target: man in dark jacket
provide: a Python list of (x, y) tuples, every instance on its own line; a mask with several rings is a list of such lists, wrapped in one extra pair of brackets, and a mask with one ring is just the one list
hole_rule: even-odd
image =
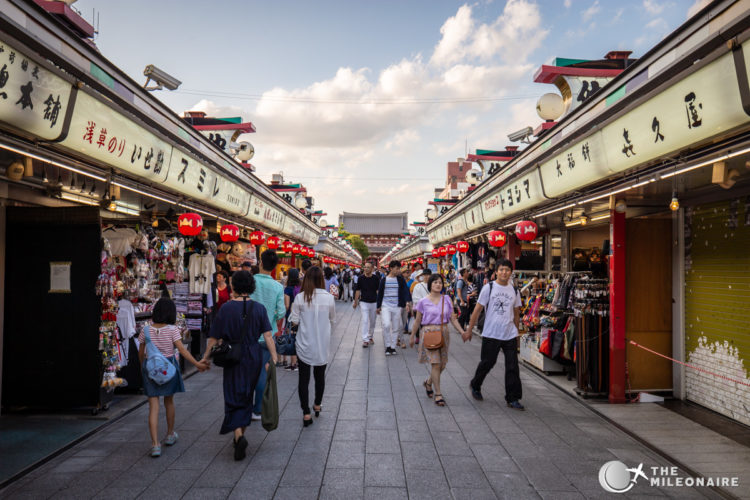
[(381, 314), (385, 351), (386, 355), (395, 355), (398, 337), (402, 329), (402, 311), (405, 307), (408, 314), (411, 310), (411, 295), (405, 279), (401, 274), (401, 265), (399, 261), (391, 261), (389, 265), (389, 273), (380, 282), (377, 299), (377, 314)]

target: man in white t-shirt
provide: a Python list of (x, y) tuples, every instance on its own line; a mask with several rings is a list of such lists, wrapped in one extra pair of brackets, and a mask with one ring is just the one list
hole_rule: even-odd
[(481, 386), (486, 376), (496, 363), (500, 350), (504, 352), (505, 364), (505, 399), (509, 407), (520, 410), (526, 409), (520, 402), (522, 391), (517, 353), (517, 342), (521, 303), (520, 295), (510, 282), (512, 271), (512, 263), (507, 259), (499, 261), (496, 272), (496, 280), (483, 287), (472, 315), (464, 337), (464, 341), (470, 340), (474, 326), (476, 325), (482, 310), (486, 309), (482, 339), (481, 360), (477, 367), (474, 378), (469, 382), (473, 398), (482, 401)]

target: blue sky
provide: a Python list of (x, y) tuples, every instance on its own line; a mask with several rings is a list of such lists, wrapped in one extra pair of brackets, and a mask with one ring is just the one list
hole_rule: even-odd
[[(95, 7), (101, 20), (96, 43), (103, 54), (138, 82), (146, 81), (141, 72), (147, 64), (155, 64), (184, 82), (178, 91), (156, 93), (173, 111), (204, 110), (212, 116), (240, 116), (256, 125), (257, 133), (242, 137), (255, 145), (257, 175), (267, 182), (273, 173), (283, 172), (286, 181), (303, 183), (332, 223), (340, 212), (409, 212), (410, 220), (421, 220), (434, 188), (445, 184), (445, 163), (464, 156), (466, 140), (471, 153), (476, 148), (501, 148), (509, 144), (506, 135), (527, 125), (535, 126), (542, 121), (534, 113), (537, 98), (555, 87), (531, 82), (534, 70), (555, 57), (595, 59), (612, 50), (630, 50), (638, 58), (686, 20), (706, 0), (519, 0), (466, 3), (436, 0), (367, 2), (363, 1), (148, 1), (108, 2), (80, 0), (74, 5), (89, 22)], [(456, 99), (479, 99), (469, 104)], [(415, 105), (414, 99), (433, 101)]]

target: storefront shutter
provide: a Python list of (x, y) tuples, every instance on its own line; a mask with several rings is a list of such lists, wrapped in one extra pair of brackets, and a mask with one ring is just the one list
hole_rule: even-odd
[[(748, 374), (750, 367), (750, 256), (750, 196), (723, 202), (688, 208), (686, 212), (685, 232), (685, 358), (687, 362), (715, 374), (749, 383)], [(686, 397), (691, 400), (746, 424), (750, 424), (750, 388), (701, 371), (686, 368)]]

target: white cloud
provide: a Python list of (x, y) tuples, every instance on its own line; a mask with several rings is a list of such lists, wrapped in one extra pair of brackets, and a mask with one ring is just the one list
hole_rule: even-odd
[(711, 0), (695, 0), (693, 4), (688, 8), (687, 15), (688, 19), (692, 17), (709, 4), (711, 3)]
[(458, 62), (487, 61), (497, 56), (509, 63), (519, 60), (523, 61), (539, 46), (548, 32), (542, 28), (541, 14), (537, 5), (524, 0), (508, 0), (502, 14), (492, 24), (477, 24), (472, 15), (472, 8), (467, 5), (462, 6), (455, 15), (447, 20), (441, 28), (442, 38), (435, 48), (430, 62), (439, 67), (444, 67)]
[(303, 182), (316, 201), (316, 206), (329, 212), (330, 221), (339, 210), (392, 212), (408, 210), (412, 217), (421, 218), (425, 201), (432, 198), (434, 187), (444, 185), (445, 161), (464, 154), (466, 136), (481, 147), (500, 147), (507, 143), (508, 122), (495, 124), (491, 130), (503, 131), (479, 143), (473, 139), (488, 130), (485, 113), (504, 109), (497, 101), (461, 102), (461, 100), (523, 93), (519, 89), (530, 81), (535, 64), (529, 63), (529, 55), (543, 44), (548, 31), (544, 29), (538, 6), (526, 0), (508, 0), (499, 16), (485, 23), (475, 17), (472, 6), (463, 5), (444, 24), (432, 54), (410, 56), (381, 69), (342, 67), (328, 78), (295, 88), (278, 87), (265, 91), (253, 110), (219, 106), (209, 101), (201, 101), (193, 109), (204, 110), (211, 116), (241, 116), (255, 124), (258, 132), (240, 138), (254, 143), (256, 155), (252, 161), (262, 179), (269, 180), (272, 173), (283, 171), (287, 181)]
[(623, 8), (619, 8), (616, 12), (611, 21), (609, 23), (613, 25), (619, 23), (625, 11), (625, 9)]
[(582, 18), (583, 22), (587, 22), (593, 18), (600, 10), (599, 1), (595, 0), (593, 4), (582, 13)]
[(646, 29), (658, 30), (662, 30), (664, 31), (669, 29), (668, 23), (662, 18), (656, 18), (646, 24)]
[(665, 8), (667, 4), (661, 4), (655, 0), (643, 0), (643, 7), (649, 15), (657, 15), (661, 13)]
[(390, 140), (385, 143), (385, 148), (389, 150), (394, 150), (399, 154), (403, 154), (407, 148), (412, 146), (416, 143), (420, 141), (421, 137), (419, 132), (414, 129), (407, 129), (400, 131)]

